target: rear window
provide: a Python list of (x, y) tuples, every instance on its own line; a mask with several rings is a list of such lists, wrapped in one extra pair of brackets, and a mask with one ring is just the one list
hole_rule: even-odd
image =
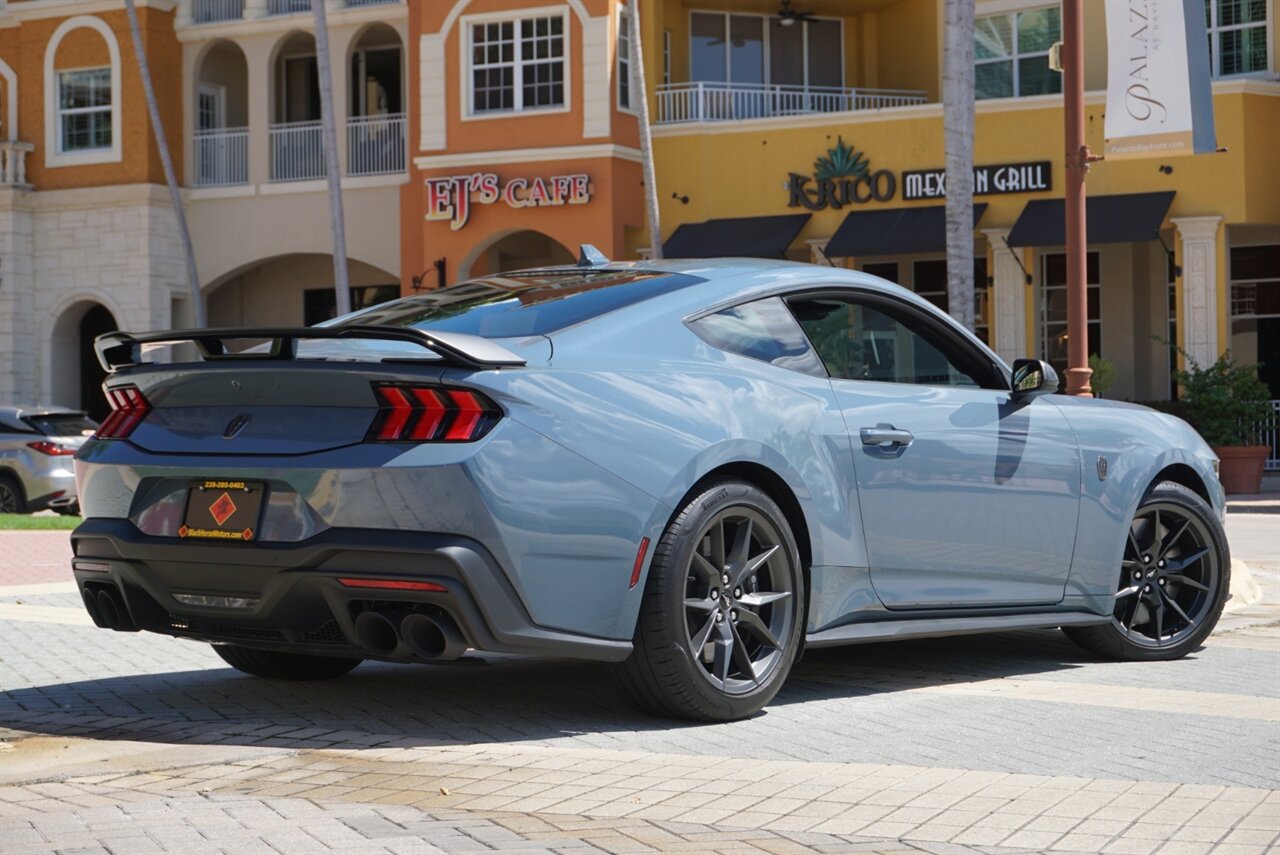
[(87, 435), (93, 433), (98, 427), (97, 423), (82, 413), (62, 413), (30, 416), (25, 416), (24, 421), (41, 434), (49, 436), (58, 436), (65, 437)]
[(502, 338), (544, 335), (642, 301), (707, 280), (689, 275), (639, 270), (567, 270), (496, 276), (473, 280), (438, 290), (385, 303), (322, 325), (378, 325), (463, 333), (490, 338)]

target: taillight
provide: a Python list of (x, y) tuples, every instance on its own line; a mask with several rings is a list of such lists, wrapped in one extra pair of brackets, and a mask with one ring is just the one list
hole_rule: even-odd
[(136, 386), (120, 386), (116, 387), (103, 387), (113, 412), (111, 412), (97, 430), (95, 435), (99, 438), (124, 438), (130, 435), (151, 410), (151, 406), (141, 391)]
[(28, 447), (40, 453), (50, 456), (71, 456), (75, 454), (76, 450), (75, 448), (58, 444), (50, 441), (27, 442)]
[(373, 389), (380, 408), (366, 437), (367, 441), (390, 442), (468, 442), (480, 439), (498, 422), (502, 414), (498, 406), (484, 395), (473, 390), (446, 386), (375, 383)]

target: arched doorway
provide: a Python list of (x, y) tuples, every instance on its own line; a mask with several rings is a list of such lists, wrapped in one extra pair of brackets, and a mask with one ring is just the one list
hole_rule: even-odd
[(246, 57), (240, 47), (229, 41), (218, 41), (206, 50), (197, 67), (193, 103), (195, 107), (194, 124), (193, 178), (196, 186), (223, 186), (247, 183), (248, 179), (248, 74)]
[[(286, 326), (311, 325), (334, 317), (336, 304), (332, 256), (318, 253), (294, 253), (261, 260), (234, 271), (206, 288), (209, 326)], [(352, 258), (348, 265), (353, 310), (400, 297), (398, 275)]]
[(353, 176), (403, 172), (405, 166), (405, 138), (406, 118), (404, 101), (401, 40), (395, 29), (383, 23), (376, 23), (363, 30), (353, 42), (349, 60), (350, 80), (348, 115), (348, 174)]
[(107, 308), (96, 302), (84, 301), (75, 304), (65, 310), (55, 323), (51, 340), (51, 390), (53, 403), (82, 409), (100, 421), (110, 410), (101, 389), (106, 374), (98, 362), (93, 345), (96, 336), (119, 329), (116, 319)]
[(520, 269), (537, 267), (571, 265), (575, 260), (574, 254), (559, 242), (540, 232), (528, 229), (507, 234), (486, 247), (475, 252), (469, 264), (459, 271), (459, 275), (464, 278)]

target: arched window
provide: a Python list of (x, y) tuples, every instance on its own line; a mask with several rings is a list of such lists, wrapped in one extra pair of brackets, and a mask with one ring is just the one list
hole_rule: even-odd
[[(119, 47), (115, 34), (102, 19), (92, 16), (78, 16), (66, 20), (55, 30), (47, 45), (44, 58), (45, 110), (45, 134), (44, 157), (46, 168), (116, 162), (121, 161), (121, 72)], [(106, 66), (96, 63), (88, 67), (57, 68), (56, 59), (59, 46), (68, 34), (82, 28), (95, 30), (105, 42), (108, 58)]]

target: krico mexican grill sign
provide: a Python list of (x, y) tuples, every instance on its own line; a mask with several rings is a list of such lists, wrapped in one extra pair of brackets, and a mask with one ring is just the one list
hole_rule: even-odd
[(528, 178), (516, 177), (503, 181), (494, 173), (477, 173), (469, 175), (449, 176), (425, 179), (426, 195), (426, 221), (448, 221), (452, 230), (459, 230), (467, 225), (474, 205), (492, 205), (500, 202), (514, 209), (586, 204), (590, 200), (591, 190), (589, 176), (582, 174)]

